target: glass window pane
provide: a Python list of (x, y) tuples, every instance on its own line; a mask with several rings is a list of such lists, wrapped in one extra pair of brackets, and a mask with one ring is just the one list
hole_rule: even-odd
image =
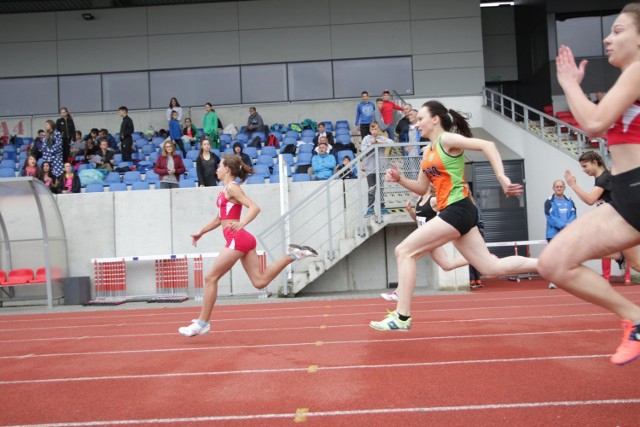
[(116, 110), (121, 106), (125, 106), (129, 109), (145, 109), (149, 108), (149, 85), (147, 72), (136, 72), (134, 73), (124, 73), (104, 74), (102, 79), (103, 95), (103, 110), (108, 111)]
[(334, 74), (335, 98), (360, 97), (361, 91), (366, 90), (371, 94), (380, 94), (384, 90), (394, 90), (401, 96), (413, 94), (413, 75), (411, 57), (394, 57), (390, 58), (364, 59), (353, 60), (334, 61), (333, 66)]
[(242, 103), (287, 101), (287, 73), (285, 64), (267, 64), (269, 65), (241, 66), (242, 96)]
[(59, 80), (60, 90), (60, 105), (68, 108), (70, 112), (90, 112), (101, 111), (102, 107), (101, 96), (101, 78), (98, 73), (93, 75), (60, 76)]
[(523, 196), (514, 196), (506, 197), (501, 187), (497, 187), (495, 188), (487, 188), (479, 190), (476, 194), (476, 202), (481, 210), (512, 208), (524, 208), (524, 200)]
[(291, 101), (321, 99), (329, 99), (333, 97), (333, 87), (332, 68), (330, 60), (321, 62), (293, 63), (288, 65), (289, 99)]
[(171, 98), (176, 97), (182, 106), (189, 106), (202, 105), (208, 101), (215, 105), (236, 104), (241, 103), (240, 92), (240, 84), (239, 67), (219, 67), (213, 68), (191, 69), (160, 71), (150, 72), (151, 98), (151, 108), (166, 108)]
[(58, 81), (57, 77), (39, 77), (35, 78), (0, 79), (0, 115), (5, 116), (21, 115), (44, 114), (57, 114), (58, 108)]

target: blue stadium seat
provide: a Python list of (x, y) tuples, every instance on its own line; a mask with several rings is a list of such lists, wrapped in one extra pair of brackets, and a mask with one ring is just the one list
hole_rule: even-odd
[(297, 174), (293, 174), (292, 181), (293, 182), (303, 182), (310, 181), (312, 180), (310, 175), (307, 173), (295, 173)]
[(342, 161), (345, 156), (349, 157), (352, 162), (354, 158), (354, 155), (352, 151), (350, 150), (342, 150), (337, 153), (337, 160), (338, 164), (342, 163)]
[(293, 130), (287, 130), (286, 135), (285, 133), (285, 138), (289, 137), (294, 138), (297, 140), (299, 137), (300, 136), (298, 132)]
[(272, 156), (270, 155), (264, 155), (262, 154), (257, 157), (256, 164), (262, 164), (271, 167), (274, 165), (274, 161)]
[(89, 183), (85, 188), (85, 192), (88, 193), (98, 192), (102, 192), (104, 191), (104, 187), (102, 184), (96, 183)]
[(272, 146), (264, 146), (261, 151), (260, 154), (261, 155), (269, 155), (272, 157), (277, 157), (278, 154), (277, 151), (276, 147)]
[(311, 163), (311, 159), (313, 155), (314, 154), (310, 152), (306, 152), (304, 153), (299, 153), (296, 160), (296, 166), (305, 165), (310, 165)]
[(149, 144), (148, 140), (145, 138), (141, 138), (135, 140), (134, 144), (137, 150), (138, 149), (142, 149), (144, 146)]
[(211, 152), (215, 154), (216, 154), (217, 157), (221, 159), (222, 157), (220, 150), (215, 148), (213, 148), (209, 151)]
[(274, 174), (269, 177), (269, 183), (279, 183), (279, 176), (278, 174)]
[(349, 128), (349, 124), (347, 120), (339, 120), (337, 121), (336, 122), (336, 130), (342, 128)]
[(315, 132), (311, 129), (304, 129), (301, 134), (301, 136), (302, 138), (307, 137), (311, 137), (312, 140), (315, 136)]
[(263, 143), (266, 141), (266, 136), (264, 132), (254, 132), (252, 135), (251, 139), (253, 139), (257, 137), (261, 137), (260, 138)]
[(10, 169), (13, 171), (15, 170), (16, 166), (16, 164), (15, 159), (3, 159), (0, 163), (0, 169)]
[(254, 175), (261, 175), (266, 178), (267, 177), (271, 174), (269, 166), (262, 164), (257, 164), (253, 167), (254, 171)]
[(154, 152), (149, 155), (149, 159), (148, 160), (154, 164), (157, 160), (159, 156), (159, 154), (158, 152)]
[(314, 139), (314, 137), (312, 136), (303, 136), (300, 140), (307, 144), (312, 144)]
[(265, 183), (265, 179), (264, 175), (260, 174), (253, 174), (255, 175), (251, 175), (246, 179), (247, 184), (263, 184)]
[(181, 180), (180, 178), (179, 187), (182, 188), (194, 188), (196, 187), (196, 183), (195, 180), (187, 178), (182, 178)]
[(109, 186), (109, 190), (110, 192), (119, 191), (127, 191), (127, 185), (124, 183), (111, 183)]
[[(292, 166), (294, 163), (294, 159), (292, 154), (290, 153), (283, 153), (282, 156), (284, 160), (287, 164), (288, 166)], [(279, 157), (278, 158), (279, 160)]]
[(298, 146), (298, 155), (304, 153), (312, 153), (313, 151), (314, 145), (312, 144), (306, 143), (308, 144), (302, 144)]
[(103, 181), (104, 184), (107, 185), (111, 183), (120, 183), (121, 181), (120, 174), (117, 172), (109, 172), (106, 176)]
[(322, 124), (323, 122), (325, 126), (325, 130), (328, 132), (332, 132), (334, 129), (333, 125), (331, 121), (323, 121)]
[(12, 178), (16, 177), (15, 170), (12, 168), (0, 168), (0, 178)]
[(159, 181), (159, 175), (154, 172), (153, 170), (150, 170), (145, 173), (145, 182), (157, 184)]
[(118, 163), (122, 162), (122, 154), (119, 153), (115, 153), (113, 156), (114, 162), (116, 164), (120, 164)]
[(152, 144), (148, 144), (142, 147), (142, 153), (147, 156), (154, 152), (155, 149), (153, 145)]
[(350, 134), (338, 134), (335, 139), (337, 143), (346, 144), (352, 143)]
[(77, 169), (78, 171), (88, 169), (92, 169), (94, 168), (94, 164), (88, 163), (84, 163), (86, 164), (80, 164)]
[(239, 142), (243, 144), (243, 145), (247, 143), (248, 139), (248, 135), (244, 133), (239, 133), (236, 135), (235, 142)]
[(195, 150), (189, 150), (191, 151), (187, 151), (187, 154), (186, 159), (193, 161), (196, 161), (199, 155), (199, 151)]
[(336, 137), (342, 135), (349, 135), (350, 137), (350, 132), (348, 128), (339, 128), (335, 131), (335, 135)]
[(129, 172), (125, 172), (123, 179), (123, 183), (128, 184), (133, 184), (134, 182), (138, 182), (142, 181), (141, 178), (141, 173), (138, 171), (127, 171)]
[(223, 133), (224, 134), (219, 135), (219, 139), (221, 144), (223, 144), (228, 145), (232, 143), (233, 139), (231, 134), (227, 134)]
[(297, 144), (298, 139), (297, 138), (297, 137), (286, 136), (283, 140), (282, 145), (295, 144)]
[(132, 185), (131, 189), (134, 190), (148, 190), (150, 189), (150, 185), (149, 182), (145, 181), (141, 181), (137, 182), (133, 182)]
[(258, 155), (257, 148), (255, 147), (247, 147), (243, 149), (243, 152), (249, 156), (250, 158), (254, 160), (257, 159)]
[(282, 140), (282, 134), (279, 132), (275, 131), (271, 131), (270, 133), (269, 131), (269, 135), (273, 135), (277, 138), (279, 142)]

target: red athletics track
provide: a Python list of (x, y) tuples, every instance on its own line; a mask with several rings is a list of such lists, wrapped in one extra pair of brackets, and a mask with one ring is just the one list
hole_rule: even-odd
[[(198, 306), (180, 306), (151, 309), (91, 311), (19, 315), (0, 314), (0, 425), (66, 426), (139, 425), (202, 426), (214, 425), (281, 426), (303, 425), (359, 426), (398, 425), (433, 426), (637, 426), (640, 422), (640, 360), (622, 368), (610, 364), (608, 357), (618, 344), (622, 334), (616, 317), (559, 290), (548, 290), (540, 280), (520, 283), (497, 282), (473, 293), (415, 297), (413, 307), (414, 326), (410, 333), (382, 333), (368, 328), (369, 320), (380, 320), (392, 304), (379, 298), (322, 301), (294, 300), (216, 307), (211, 334), (193, 338), (180, 337), (175, 330), (198, 314)], [(640, 285), (616, 288), (635, 302), (640, 302)]]

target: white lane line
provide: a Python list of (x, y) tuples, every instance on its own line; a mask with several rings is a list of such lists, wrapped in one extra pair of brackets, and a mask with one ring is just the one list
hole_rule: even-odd
[[(16, 385), (42, 383), (57, 383), (103, 381), (140, 379), (160, 379), (180, 377), (200, 377), (234, 375), (255, 374), (265, 374), (306, 373), (310, 371), (308, 367), (294, 368), (254, 369), (241, 370), (171, 373), (128, 375), (119, 375), (84, 377), (55, 378), (26, 380), (12, 380), (0, 381), (0, 385)], [(590, 359), (609, 358), (608, 354), (594, 354), (590, 355), (570, 355), (515, 358), (487, 359), (429, 362), (420, 362), (389, 364), (352, 365), (326, 366), (317, 366), (315, 373), (335, 371), (372, 369), (388, 369), (445, 366), (480, 364), (518, 363), (560, 360), (569, 360)]]
[[(250, 321), (261, 321), (259, 322), (299, 319), (310, 319), (332, 317), (346, 317), (361, 316), (365, 315), (369, 316), (380, 316), (381, 310), (367, 312), (349, 312), (329, 314), (324, 313), (307, 315), (297, 315), (273, 317), (222, 318), (215, 319), (212, 323)], [(561, 304), (551, 304), (536, 306), (525, 305), (521, 306), (476, 306), (461, 308), (427, 309), (423, 310), (412, 310), (412, 314), (417, 313), (457, 312), (462, 311), (497, 310), (520, 309), (530, 310), (534, 308), (567, 307), (574, 307), (583, 306), (596, 307), (591, 304), (586, 302), (577, 302), (579, 303)], [(123, 323), (121, 322), (109, 324), (88, 324), (64, 326), (46, 326), (34, 328), (22, 328), (0, 329), (0, 333), (9, 332), (19, 332), (45, 330), (45, 331), (85, 328), (97, 328), (126, 327), (170, 324), (177, 324), (175, 322), (149, 322)]]
[[(453, 298), (436, 295), (422, 295), (414, 296), (413, 305), (452, 303), (490, 302), (540, 299), (552, 299), (567, 298), (576, 299), (576, 297), (564, 292), (533, 296), (519, 296), (492, 298), (483, 298), (476, 294), (458, 294)], [(260, 308), (243, 309), (241, 305), (237, 305), (231, 310), (235, 313), (240, 313), (306, 310), (324, 308), (346, 308), (379, 307), (385, 302), (360, 304), (331, 304), (336, 302), (346, 300), (325, 300), (313, 305), (290, 307), (284, 306), (287, 302), (295, 303), (295, 301), (272, 302), (275, 306), (271, 308), (265, 308), (259, 304)], [(46, 315), (30, 314), (26, 315), (18, 314), (9, 314), (5, 316), (24, 316), (24, 319), (17, 319), (1, 320), (4, 315), (0, 311), (0, 324), (15, 323), (40, 323), (46, 321), (79, 320), (87, 320), (114, 319), (115, 314), (107, 316), (95, 315), (100, 311), (93, 311), (89, 313), (76, 316), (58, 317), (41, 317)], [(164, 316), (179, 316), (197, 311), (198, 307), (171, 307), (166, 311), (158, 313), (126, 314), (130, 311), (138, 311), (147, 309), (134, 309), (112, 308), (119, 311), (117, 319)], [(224, 305), (218, 307), (219, 313), (226, 313), (230, 305)], [(640, 291), (624, 292), (625, 296), (640, 294)], [(508, 292), (486, 294), (486, 296), (500, 294), (514, 294), (513, 290)]]
[[(351, 410), (310, 412), (306, 412), (305, 417), (310, 418), (335, 417), (396, 414), (444, 412), (477, 411), (514, 409), (522, 409), (552, 407), (569, 407), (640, 404), (640, 399), (610, 399), (609, 400), (563, 401), (503, 403), (476, 405), (400, 408), (386, 408)], [(166, 424), (241, 421), (276, 419), (295, 419), (297, 413), (283, 413), (238, 415), (174, 418), (142, 419), (138, 420), (108, 420), (81, 422), (70, 422), (5, 426), (9, 427), (83, 427), (144, 424)]]
[[(467, 319), (459, 319), (424, 321), (413, 321), (413, 325), (420, 324), (430, 325), (443, 324), (468, 323), (483, 322), (502, 322), (506, 321), (564, 319), (574, 317), (584, 318), (589, 317), (611, 317), (610, 313), (598, 312), (600, 313), (585, 313), (554, 315), (526, 316), (516, 317), (499, 317)], [(167, 337), (176, 336), (175, 332), (165, 333), (137, 334), (125, 334), (82, 336), (59, 337), (47, 338), (30, 338), (10, 340), (0, 340), (0, 343), (8, 344), (13, 343), (61, 341), (70, 341), (96, 339), (110, 339), (156, 337), (162, 336)], [(319, 330), (321, 325), (325, 329), (334, 329), (360, 327), (367, 326), (363, 323), (357, 323), (355, 324), (319, 325), (292, 327), (254, 328), (219, 330), (214, 330), (216, 334), (233, 333), (233, 334), (255, 332), (295, 331), (308, 330)], [(176, 325), (175, 321), (154, 323), (154, 325)], [(213, 320), (214, 326), (217, 321)]]
[[(587, 333), (619, 332), (619, 328), (614, 329), (599, 329), (569, 330), (534, 332), (521, 332), (497, 334), (482, 334), (459, 335), (427, 337), (416, 337), (373, 339), (324, 341), (322, 345), (338, 345), (369, 344), (395, 342), (416, 342), (425, 341), (448, 340), (496, 338), (535, 336)], [(123, 350), (85, 352), (53, 353), (29, 354), (30, 358), (60, 357), (79, 356), (120, 355), (136, 354), (205, 351), (244, 349), (263, 349), (267, 348), (317, 346), (317, 341), (311, 342), (283, 343), (221, 346), (191, 347), (169, 348), (160, 349), (156, 348), (152, 349)], [(6, 355), (0, 356), (0, 360), (20, 360), (26, 355)], [(390, 333), (378, 333), (388, 336), (398, 334)]]

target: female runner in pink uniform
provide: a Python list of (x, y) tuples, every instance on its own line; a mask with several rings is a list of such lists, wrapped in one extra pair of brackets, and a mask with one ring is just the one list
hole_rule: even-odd
[[(238, 155), (225, 155), (216, 172), (219, 181), (223, 182), (224, 187), (217, 198), (218, 215), (197, 233), (192, 235), (192, 242), (195, 247), (199, 239), (206, 233), (222, 225), (226, 244), (217, 257), (211, 269), (205, 277), (204, 300), (200, 315), (188, 326), (179, 328), (179, 334), (188, 337), (205, 334), (210, 331), (209, 323), (212, 311), (217, 298), (218, 284), (219, 279), (229, 271), (237, 261), (241, 260), (243, 266), (253, 285), (258, 289), (266, 287), (285, 267), (293, 262), (304, 258), (317, 256), (317, 252), (308, 246), (289, 245), (287, 253), (260, 272), (260, 260), (256, 252), (256, 238), (243, 228), (255, 218), (261, 210), (243, 191), (235, 178), (240, 178), (243, 182), (253, 170), (243, 163)], [(249, 208), (247, 214), (241, 219), (242, 206)]]

